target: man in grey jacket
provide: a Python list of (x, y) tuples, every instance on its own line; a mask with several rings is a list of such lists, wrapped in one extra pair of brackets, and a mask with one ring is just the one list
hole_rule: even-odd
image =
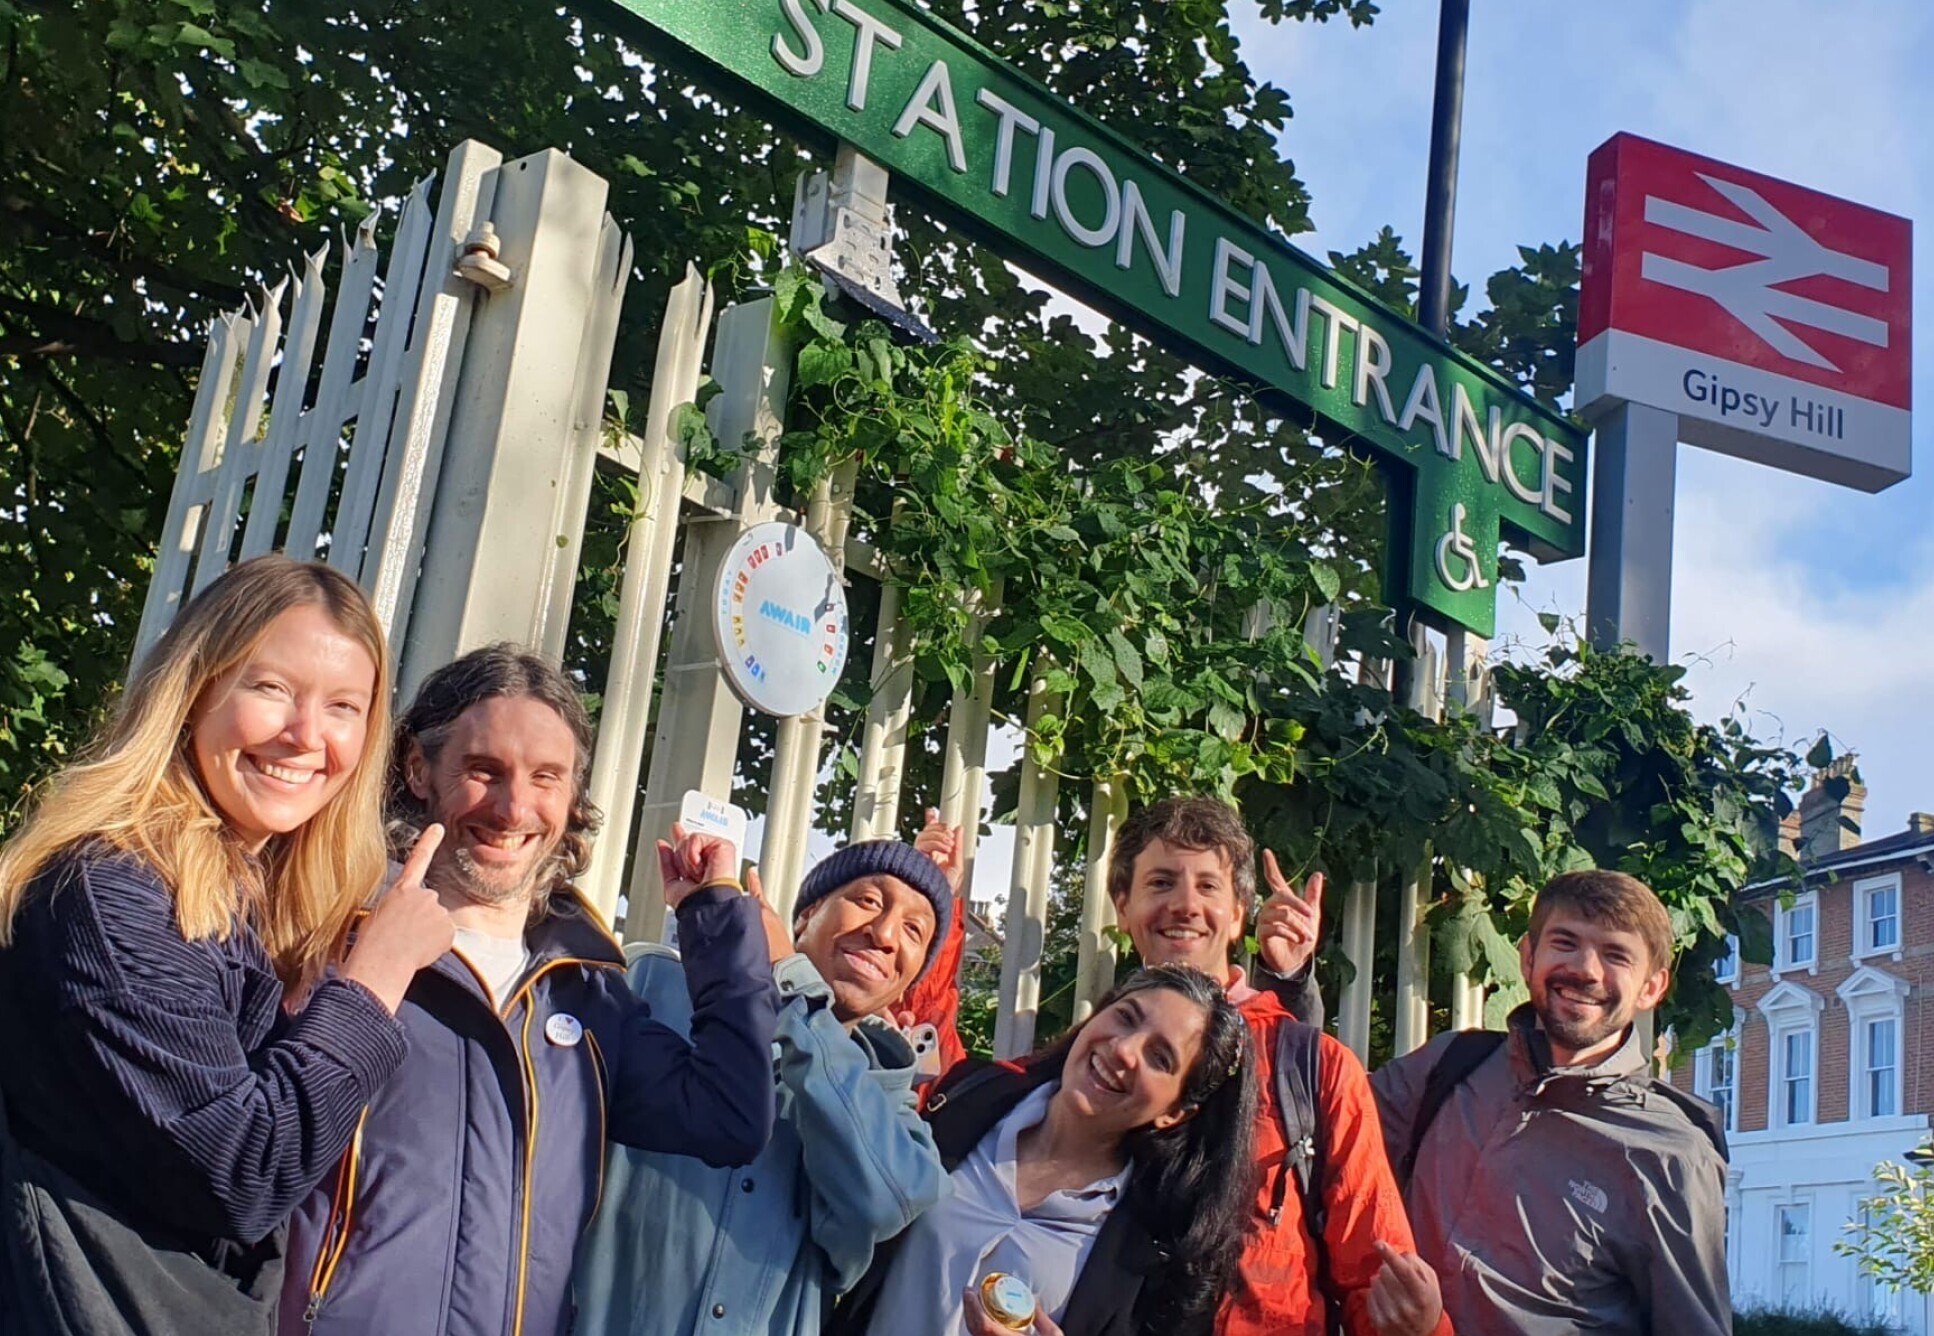
[[(794, 923), (795, 946), (771, 944), (781, 1003), (774, 1048), (775, 1131), (763, 1154), (745, 1169), (718, 1169), (686, 1156), (611, 1150), (601, 1210), (580, 1251), (575, 1283), (580, 1336), (817, 1336), (834, 1297), (864, 1275), (878, 1243), (900, 1232), (947, 1191), (947, 1177), (929, 1129), (916, 1111), (914, 1051), (895, 1023), (894, 1008), (930, 964), (955, 912), (957, 830), (933, 821), (914, 844), (879, 840), (848, 846), (816, 866), (800, 886)], [(631, 965), (630, 982), (658, 1019), (676, 1026), (689, 1012), (681, 965), (666, 948), (648, 948)]]
[(1398, 1168), (1420, 1255), (1439, 1272), (1445, 1309), (1460, 1336), (1558, 1336), (1584, 1330), (1634, 1336), (1726, 1336), (1732, 1329), (1725, 1256), (1725, 1145), (1712, 1109), (1652, 1079), (1634, 1019), (1657, 1006), (1667, 991), (1673, 938), (1668, 913), (1648, 886), (1619, 872), (1585, 871), (1559, 875), (1539, 893), (1520, 958), (1532, 1001), (1511, 1014), (1505, 1032), (1446, 1035), (1378, 1070), (1372, 1077), (1391, 1163)]

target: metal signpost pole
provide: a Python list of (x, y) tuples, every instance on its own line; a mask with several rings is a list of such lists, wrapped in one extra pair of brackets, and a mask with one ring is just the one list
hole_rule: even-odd
[[(1657, 664), (1669, 663), (1671, 587), (1679, 419), (1676, 414), (1638, 403), (1620, 403), (1598, 424), (1592, 493), (1591, 535), (1587, 580), (1587, 638), (1594, 648), (1607, 652), (1628, 644)], [(1654, 1041), (1653, 1016), (1647, 1012), (1635, 1020), (1640, 1043), (1650, 1053)]]
[(1609, 651), (1627, 642), (1661, 665), (1668, 661), (1677, 450), (1680, 423), (1677, 414), (1636, 403), (1622, 403), (1598, 423), (1588, 566), (1587, 635), (1594, 648)]
[[(1469, 0), (1441, 0), (1419, 304), (1419, 324), (1442, 340), (1448, 337), (1453, 280), (1451, 271)], [(1425, 920), (1434, 887), (1434, 862), (1427, 849), (1400, 888), (1398, 954), (1393, 1034), (1396, 1054), (1401, 1055), (1420, 1047), (1429, 1038), (1429, 928)], [(1416, 658), (1401, 666), (1400, 694), (1406, 705), (1433, 718), (1441, 718), (1445, 700), (1438, 686), (1438, 658), (1417, 608), (1407, 609), (1408, 633)], [(1447, 631), (1447, 657), (1452, 673), (1467, 679), (1469, 661), (1483, 653), (1484, 638), (1459, 623)], [(1455, 985), (1460, 992), (1466, 985), (1461, 974)]]
[[(796, 197), (790, 244), (795, 253), (897, 304), (897, 292), (892, 289), (892, 212), (889, 200), (891, 173), (849, 144), (840, 144), (833, 171), (803, 179)], [(811, 710), (779, 721), (760, 866), (769, 898), (787, 920), (806, 868), (825, 725), (823, 697)], [(820, 484), (802, 520), (844, 579), (846, 535), (851, 519), (857, 466), (849, 462)]]
[(1469, 0), (1441, 0), (1436, 76), (1419, 303), (1419, 323), (1442, 338), (1448, 332), (1452, 286), (1451, 257), (1461, 135), (1461, 121)]

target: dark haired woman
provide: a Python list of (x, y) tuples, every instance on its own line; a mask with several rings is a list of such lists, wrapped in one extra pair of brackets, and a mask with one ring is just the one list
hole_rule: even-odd
[(982, 1281), (998, 1272), (1023, 1282), (1037, 1304), (1031, 1328), (1039, 1336), (1162, 1336), (1208, 1331), (1240, 1248), (1255, 1189), (1250, 1141), (1256, 1100), (1247, 1027), (1215, 983), (1190, 967), (1156, 967), (1139, 972), (1109, 996), (1094, 1016), (1056, 1047), (1018, 1066), (965, 1062), (950, 1071), (929, 1099), (927, 1115), (952, 1178), (953, 1194), (887, 1247), (834, 1315), (829, 1336), (993, 1336), (1014, 1327), (997, 1325), (981, 1300)]

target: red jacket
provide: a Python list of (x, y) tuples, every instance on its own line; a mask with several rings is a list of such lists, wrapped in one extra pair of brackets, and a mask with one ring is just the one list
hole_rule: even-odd
[(968, 1055), (957, 1031), (959, 1000), (959, 974), (963, 957), (967, 912), (965, 895), (957, 899), (948, 936), (937, 948), (927, 973), (916, 983), (896, 1010), (912, 1011), (916, 1024), (931, 1024), (935, 1027), (938, 1044), (938, 1072), (948, 1072)]
[[(1376, 1336), (1367, 1311), (1368, 1290), (1383, 1264), (1373, 1245), (1378, 1238), (1404, 1251), (1414, 1251), (1413, 1236), (1385, 1152), (1377, 1109), (1364, 1067), (1349, 1049), (1326, 1033), (1321, 1037), (1319, 1115), (1329, 1137), (1326, 1176), (1329, 1215), (1325, 1232), (1334, 1289), (1344, 1297), (1344, 1327), (1349, 1336)], [(1240, 1003), (1255, 1044), (1261, 1093), (1255, 1139), (1261, 1174), (1255, 1231), (1239, 1263), (1236, 1281), (1216, 1323), (1216, 1336), (1324, 1336), (1324, 1304), (1316, 1282), (1311, 1244), (1294, 1184), (1282, 1195), (1282, 1212), (1272, 1228), (1269, 1215), (1281, 1176), (1287, 1173), (1285, 1135), (1275, 1095), (1273, 1069), (1277, 1027), (1290, 1017), (1275, 995), (1263, 991)], [(1452, 1327), (1447, 1318), (1439, 1322), (1433, 1336), (1451, 1336)]]

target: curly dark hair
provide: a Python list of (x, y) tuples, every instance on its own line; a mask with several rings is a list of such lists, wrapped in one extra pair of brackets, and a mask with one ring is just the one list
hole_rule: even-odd
[(1237, 902), (1246, 910), (1253, 907), (1257, 894), (1255, 844), (1236, 808), (1218, 799), (1199, 795), (1168, 798), (1136, 811), (1124, 822), (1109, 856), (1107, 886), (1110, 898), (1119, 904), (1130, 892), (1136, 858), (1155, 840), (1190, 851), (1217, 850), (1229, 858)]
[(559, 667), (541, 655), (511, 643), (495, 643), (469, 652), (427, 676), (397, 724), (385, 802), (393, 854), (400, 856), (429, 822), (429, 815), (408, 784), (408, 767), (412, 744), (420, 747), (425, 758), (434, 763), (456, 720), (479, 702), (494, 698), (531, 698), (548, 706), (568, 725), (576, 742), (572, 805), (563, 837), (539, 881), (531, 908), (533, 922), (549, 912), (552, 895), (588, 868), (593, 840), (603, 818), (586, 793), (596, 734), (576, 685)]
[[(1259, 1096), (1249, 1028), (1217, 982), (1190, 966), (1167, 965), (1142, 968), (1112, 991), (1095, 1010), (1097, 1015), (1122, 999), (1157, 988), (1176, 992), (1203, 1011), (1206, 1021), (1201, 1049), (1183, 1084), (1182, 1106), (1191, 1116), (1165, 1129), (1145, 1127), (1129, 1134), (1124, 1147), (1134, 1167), (1130, 1196), (1163, 1259), (1143, 1287), (1144, 1307), (1136, 1325), (1145, 1333), (1171, 1333), (1212, 1318), (1231, 1282), (1254, 1216), (1257, 1181), (1253, 1136)], [(1063, 1065), (1081, 1027), (1075, 1027), (1037, 1061)]]

